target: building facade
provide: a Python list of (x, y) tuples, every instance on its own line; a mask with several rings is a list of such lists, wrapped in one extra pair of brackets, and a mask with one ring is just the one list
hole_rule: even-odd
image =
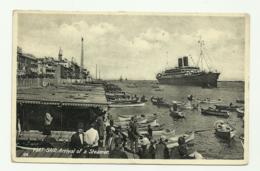
[(33, 55), (31, 54), (23, 53), (22, 49), (19, 46), (17, 49), (17, 77), (20, 78), (42, 78), (59, 79), (57, 80), (66, 79), (84, 79), (86, 80), (90, 78), (90, 74), (88, 70), (79, 66), (76, 62), (67, 60), (67, 59), (62, 57), (62, 51), (61, 49), (59, 50), (58, 59), (56, 59), (53, 57), (47, 57), (37, 58)]

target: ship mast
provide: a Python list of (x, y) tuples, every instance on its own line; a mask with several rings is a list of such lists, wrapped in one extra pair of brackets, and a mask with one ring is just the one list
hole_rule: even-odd
[(96, 65), (96, 81), (97, 79), (97, 63)]
[(100, 66), (99, 69), (99, 81), (101, 79), (100, 76)]
[(204, 62), (205, 62), (207, 69), (210, 70), (210, 68), (207, 61), (205, 57), (204, 51), (205, 45), (205, 41), (200, 38), (200, 40), (198, 42), (199, 47), (200, 51), (199, 58), (197, 65), (198, 66), (203, 70), (204, 70)]

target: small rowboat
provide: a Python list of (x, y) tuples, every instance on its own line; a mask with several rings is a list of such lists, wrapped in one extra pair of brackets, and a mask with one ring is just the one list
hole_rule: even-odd
[(184, 137), (185, 138), (185, 142), (188, 143), (195, 139), (195, 133), (193, 132), (189, 134), (187, 134), (175, 135), (171, 137), (167, 137), (168, 140), (167, 145), (168, 148), (173, 148), (179, 146), (178, 141), (178, 140), (180, 137)]
[[(151, 122), (145, 123), (138, 123), (138, 128), (139, 130), (143, 129), (147, 130), (148, 125), (150, 125), (153, 130), (155, 127), (162, 127), (163, 125), (162, 123), (162, 125), (158, 123), (156, 119)], [(119, 126), (120, 125), (122, 129), (125, 129), (129, 127), (129, 122), (115, 122), (115, 126)], [(161, 128), (160, 130), (162, 130)]]
[[(153, 132), (159, 131), (163, 131), (164, 129), (163, 125), (154, 125), (156, 126), (151, 126), (151, 127), (153, 130)], [(147, 132), (147, 126), (143, 127), (139, 127), (138, 130), (140, 132), (144, 131)]]
[(216, 121), (214, 125), (215, 130), (215, 134), (219, 137), (223, 139), (230, 140), (235, 137), (236, 132), (232, 126), (231, 128), (231, 125), (222, 121), (223, 120), (218, 120), (220, 121)]
[[(175, 130), (173, 130), (169, 132), (168, 132), (164, 129), (161, 127), (156, 127), (154, 128), (153, 129), (153, 136), (159, 136), (163, 135), (166, 136), (175, 135)], [(147, 130), (141, 129), (140, 128), (139, 133), (142, 135), (148, 134)]]
[(185, 116), (182, 112), (178, 111), (170, 111), (170, 115), (175, 118), (179, 119), (180, 118), (185, 118)]
[[(153, 135), (158, 136), (159, 136), (165, 133), (165, 131), (163, 127), (162, 126), (158, 126), (154, 127), (151, 126), (153, 130)], [(139, 134), (143, 135), (148, 134), (147, 127), (142, 127), (144, 128), (138, 128), (138, 130)], [(127, 135), (128, 134), (127, 131), (127, 127), (123, 127), (122, 129), (124, 133), (125, 134)]]
[(141, 124), (138, 123), (139, 128), (147, 128), (148, 125), (152, 126), (150, 127), (154, 127), (163, 126), (159, 124), (156, 119), (151, 122), (147, 123), (139, 123)]
[[(141, 118), (137, 119), (137, 123), (140, 125), (149, 124), (154, 124), (156, 122), (156, 118), (155, 117), (153, 118)], [(119, 125), (128, 125), (130, 121), (128, 120), (124, 121), (116, 121), (115, 123)]]
[(198, 103), (207, 104), (211, 104), (220, 103), (223, 101), (221, 99), (213, 100), (206, 98), (208, 99), (202, 99), (204, 100), (198, 99), (197, 100)]
[(153, 118), (157, 117), (157, 114), (145, 114), (141, 115), (118, 115), (118, 120), (121, 121), (130, 121), (132, 117), (134, 117), (138, 119), (141, 118), (139, 119), (149, 118)]
[(238, 115), (238, 117), (244, 117), (244, 108), (237, 108), (236, 111)]
[(138, 102), (138, 98), (131, 99), (123, 98), (118, 98), (116, 99), (111, 99), (109, 100), (112, 104), (115, 103), (129, 104), (136, 103)]
[(152, 104), (157, 106), (160, 107), (170, 107), (170, 104), (162, 99), (163, 98), (160, 98), (156, 97), (158, 98), (152, 97), (151, 100)]
[(145, 106), (145, 103), (140, 102), (142, 103), (136, 102), (138, 103), (114, 103), (107, 105), (111, 108), (116, 108), (131, 107), (141, 107)]
[(228, 105), (215, 105), (216, 109), (223, 110), (236, 111), (237, 107), (238, 108), (242, 106)]
[(229, 117), (229, 115), (230, 115), (228, 111), (215, 109), (211, 108), (205, 109), (201, 108), (201, 114), (206, 115), (210, 115), (224, 117)]

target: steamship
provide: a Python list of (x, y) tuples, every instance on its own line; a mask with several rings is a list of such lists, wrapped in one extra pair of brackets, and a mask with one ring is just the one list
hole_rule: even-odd
[[(199, 86), (204, 87), (217, 87), (217, 81), (219, 77), (220, 73), (216, 71), (206, 71), (197, 66), (189, 66), (189, 56), (186, 56), (178, 58), (178, 66), (173, 68), (167, 69), (165, 71), (161, 72), (156, 75), (156, 78), (160, 84), (181, 85)], [(204, 42), (202, 41), (198, 41), (200, 45), (201, 49), (200, 53), (200, 57), (199, 61), (201, 61), (205, 59), (204, 54), (202, 49), (204, 44)]]

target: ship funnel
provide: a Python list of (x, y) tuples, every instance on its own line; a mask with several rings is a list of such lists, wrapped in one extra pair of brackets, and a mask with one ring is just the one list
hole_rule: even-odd
[(183, 66), (189, 66), (188, 63), (188, 58), (189, 57), (185, 56), (183, 58)]
[(178, 66), (181, 67), (183, 66), (183, 59), (182, 58), (178, 58)]

